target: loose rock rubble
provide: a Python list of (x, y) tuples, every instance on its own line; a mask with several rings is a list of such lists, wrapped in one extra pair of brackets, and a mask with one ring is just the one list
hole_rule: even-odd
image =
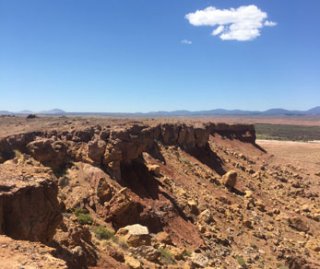
[(85, 122), (71, 118), (33, 131), (12, 133), (0, 138), (0, 235), (0, 263), (3, 268), (212, 268), (259, 268), (274, 269), (319, 268), (320, 252), (320, 189), (317, 173), (279, 162), (255, 143), (255, 131), (252, 125), (199, 124), (144, 122), (130, 122), (95, 120)]

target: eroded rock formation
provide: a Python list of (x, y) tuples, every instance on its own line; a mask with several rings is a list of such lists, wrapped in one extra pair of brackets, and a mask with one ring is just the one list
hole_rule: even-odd
[(7, 235), (15, 239), (24, 240), (46, 242), (51, 240), (55, 232), (57, 226), (61, 220), (61, 214), (59, 204), (57, 198), (58, 188), (53, 179), (55, 177), (43, 168), (34, 166), (30, 164), (21, 165), (13, 161), (9, 161), (4, 164), (0, 164), (0, 233)]
[[(119, 124), (90, 124), (89, 120), (81, 128), (75, 124), (77, 120), (62, 119), (52, 127), (44, 128), (39, 131), (11, 135), (0, 139), (0, 233), (12, 238), (0, 236), (0, 240), (19, 240), (38, 241), (53, 247), (52, 251), (38, 243), (29, 243), (33, 250), (44, 249), (43, 256), (55, 268), (211, 268), (265, 268), (272, 269), (287, 265), (289, 269), (314, 265), (319, 255), (319, 195), (313, 182), (307, 179), (307, 173), (288, 165), (279, 167), (272, 164), (272, 158), (255, 144), (255, 131), (252, 125), (232, 125), (208, 123), (200, 124), (138, 122)], [(7, 257), (0, 252), (0, 261), (8, 261)], [(5, 253), (15, 253), (12, 249), (5, 247)], [(22, 253), (28, 253), (26, 248), (21, 248)]]

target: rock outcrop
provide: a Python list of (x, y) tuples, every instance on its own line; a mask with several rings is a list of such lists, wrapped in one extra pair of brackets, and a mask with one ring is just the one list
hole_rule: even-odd
[(217, 124), (209, 123), (211, 124), (207, 124), (207, 128), (209, 131), (211, 135), (218, 134), (224, 137), (231, 139), (239, 140), (240, 141), (254, 144), (256, 139), (256, 134), (254, 126), (255, 125), (237, 124), (231, 125), (223, 123), (219, 123)]
[(45, 168), (35, 167), (29, 164), (21, 166), (10, 161), (0, 165), (0, 234), (4, 234), (15, 239), (33, 241), (48, 242), (53, 237), (55, 230), (61, 219), (61, 215), (58, 200), (57, 201), (58, 188), (53, 179), (53, 175), (47, 172)]
[(50, 167), (55, 170), (61, 169), (66, 165), (67, 161), (67, 146), (64, 142), (60, 141), (56, 141), (52, 139), (42, 138), (44, 139), (38, 139), (27, 144), (27, 148), (30, 155), (43, 164)]
[[(208, 123), (186, 124), (168, 120), (161, 123), (157, 120), (122, 122), (115, 120), (63, 118), (37, 131), (11, 135), (0, 139), (0, 234), (0, 267), (8, 261), (8, 253), (19, 257), (26, 267), (63, 268), (193, 268), (263, 268), (270, 269), (283, 267), (294, 268), (313, 268), (319, 258), (319, 191), (315, 171), (309, 172), (286, 163), (274, 165), (274, 158), (255, 145), (255, 132), (252, 125), (232, 125)], [(38, 262), (38, 249), (43, 252), (44, 264), (31, 262)], [(24, 259), (29, 254), (34, 256), (29, 265)], [(50, 249), (40, 244), (27, 241), (39, 241), (48, 245)], [(22, 248), (17, 247), (21, 239), (28, 240), (20, 244)], [(40, 118), (28, 122), (32, 124)]]

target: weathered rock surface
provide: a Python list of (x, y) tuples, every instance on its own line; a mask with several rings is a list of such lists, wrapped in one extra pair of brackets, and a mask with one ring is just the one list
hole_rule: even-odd
[(89, 266), (95, 266), (98, 261), (98, 256), (97, 249), (94, 245), (92, 241), (92, 236), (88, 227), (85, 227), (77, 224), (76, 221), (71, 218), (64, 217), (63, 222), (59, 226), (53, 239), (55, 240), (50, 244), (57, 249), (56, 252), (56, 256), (66, 261), (69, 268), (86, 268)]
[(129, 246), (136, 247), (143, 246), (147, 246), (151, 244), (151, 236), (150, 236), (148, 228), (144, 226), (138, 224), (134, 224), (134, 225), (127, 226), (122, 228), (117, 231), (117, 235), (124, 239), (126, 241)]
[[(82, 119), (67, 118), (54, 121), (37, 131), (18, 134), (7, 130), (8, 136), (0, 139), (0, 232), (13, 238), (44, 242), (55, 248), (55, 256), (65, 261), (68, 268), (200, 268), (260, 268), (271, 269), (284, 267), (293, 268), (316, 268), (319, 255), (320, 228), (319, 187), (316, 180), (316, 171), (310, 171), (282, 162), (261, 150), (255, 143), (255, 131), (252, 125), (200, 124), (184, 124), (173, 120), (162, 123), (151, 120), (146, 122), (97, 119)], [(33, 125), (41, 117), (27, 123)], [(23, 247), (22, 253), (29, 252)]]
[(23, 268), (30, 269), (39, 269), (37, 268), (50, 269), (54, 268), (57, 269), (68, 269), (66, 262), (58, 258), (54, 257), (56, 251), (53, 249), (39, 243), (32, 242), (26, 241), (20, 241), (14, 240), (6, 236), (0, 235), (0, 265), (1, 269), (19, 269)]
[(237, 172), (233, 170), (228, 172), (222, 177), (222, 181), (223, 185), (224, 185), (229, 188), (235, 188), (237, 181)]
[(45, 169), (39, 167), (37, 168), (31, 165), (20, 166), (12, 162), (8, 162), (0, 165), (0, 234), (4, 234), (15, 239), (46, 242), (50, 241), (55, 232), (57, 226), (61, 220), (61, 215), (58, 200), (57, 201), (58, 188), (53, 179), (54, 175), (47, 173)]
[(64, 142), (60, 141), (55, 141), (51, 139), (47, 139), (43, 138), (45, 139), (39, 139), (35, 141), (31, 142), (27, 145), (27, 148), (30, 154), (37, 160), (45, 165), (53, 168), (54, 169), (61, 169), (67, 162), (67, 146)]

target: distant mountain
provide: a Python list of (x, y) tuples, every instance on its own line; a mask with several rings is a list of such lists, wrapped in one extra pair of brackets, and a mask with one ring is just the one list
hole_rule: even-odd
[(63, 115), (67, 113), (63, 110), (59, 109), (53, 109), (51, 110), (43, 111), (39, 112), (39, 114), (54, 115)]
[(191, 111), (183, 110), (167, 112), (167, 111), (152, 112), (146, 113), (134, 113), (134, 115), (157, 116), (308, 116), (306, 115), (320, 116), (320, 106), (306, 111), (290, 110), (279, 108), (274, 108), (264, 111), (259, 111), (237, 110), (217, 109), (202, 111)]
[(202, 111), (194, 112), (195, 114), (202, 115), (251, 115), (260, 113), (258, 111), (254, 111), (238, 110), (239, 109), (234, 110), (218, 109), (213, 109), (215, 110)]
[(320, 115), (320, 106), (316, 106), (318, 107), (315, 107), (305, 112), (309, 115)]
[(275, 109), (270, 109), (263, 112), (260, 112), (264, 115), (303, 115), (304, 113), (303, 111), (289, 110), (278, 108), (273, 108)]
[(200, 116), (320, 116), (320, 106), (318, 106), (305, 111), (293, 110), (288, 110), (280, 108), (274, 108), (264, 111), (254, 111), (242, 110), (234, 109), (236, 110), (218, 109), (198, 111), (179, 110), (173, 111), (156, 111), (144, 113), (140, 112), (134, 113), (122, 113), (100, 112), (96, 113), (92, 112), (66, 112), (60, 109), (54, 109), (40, 112), (36, 113), (28, 110), (24, 110), (17, 113), (15, 113), (8, 111), (0, 111), (0, 115), (25, 114), (32, 114), (55, 115), (79, 115), (83, 116), (88, 115), (99, 115), (103, 116), (124, 117), (128, 117), (132, 116), (139, 117), (177, 117)]
[(12, 115), (13, 113), (9, 111), (1, 110), (0, 111), (0, 115)]

